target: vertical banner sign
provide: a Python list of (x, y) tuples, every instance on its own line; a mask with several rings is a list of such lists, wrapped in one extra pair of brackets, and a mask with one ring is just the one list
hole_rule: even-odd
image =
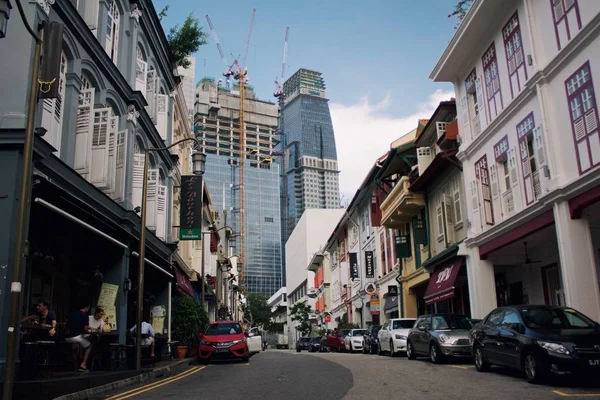
[(365, 277), (368, 278), (374, 278), (374, 273), (373, 256), (373, 252), (371, 251), (366, 251), (365, 254)]
[(182, 176), (181, 187), (180, 220), (180, 229), (179, 240), (201, 240), (202, 216), (202, 178), (198, 176)]
[(349, 253), (350, 269), (350, 275), (351, 279), (353, 279), (358, 278), (359, 274), (358, 269), (358, 260), (357, 253)]
[(57, 98), (59, 95), (60, 86), (63, 82), (60, 82), (60, 76), (63, 30), (63, 25), (57, 22), (49, 22), (44, 28), (44, 35), (42, 49), (42, 59), (39, 79), (39, 98)]

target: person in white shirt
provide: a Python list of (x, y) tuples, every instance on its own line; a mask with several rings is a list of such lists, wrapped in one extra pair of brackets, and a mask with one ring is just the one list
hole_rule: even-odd
[[(144, 321), (142, 323), (141, 335), (149, 335), (142, 339), (141, 346), (150, 346), (151, 350), (151, 357), (155, 358), (155, 339), (154, 341), (155, 334), (152, 325)], [(136, 324), (130, 330), (132, 333), (136, 331)]]
[[(93, 316), (89, 316), (89, 323), (88, 325), (90, 330), (97, 331), (101, 332), (102, 331), (105, 324), (104, 318), (105, 314), (103, 309), (101, 308), (97, 308)], [(88, 335), (84, 335), (84, 337), (86, 337), (90, 336), (89, 333)]]

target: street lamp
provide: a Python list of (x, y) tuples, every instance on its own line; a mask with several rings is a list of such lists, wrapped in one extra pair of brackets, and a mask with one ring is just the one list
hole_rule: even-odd
[(8, 24), (8, 20), (10, 17), (10, 11), (12, 8), (12, 6), (9, 0), (0, 0), (0, 38), (4, 38), (6, 35), (7, 28)]
[[(187, 141), (194, 141), (200, 150), (200, 142), (194, 138), (184, 138), (166, 147), (154, 148), (145, 148), (142, 196), (141, 211), (140, 234), (139, 266), (138, 273), (138, 287), (136, 325), (136, 370), (141, 370), (141, 332), (143, 304), (144, 280), (145, 255), (146, 225), (147, 206), (146, 208), (148, 183), (147, 179), (149, 167), (149, 153), (152, 152), (167, 150), (177, 145)], [(206, 155), (198, 152), (193, 154), (193, 174), (201, 176), (204, 172)]]

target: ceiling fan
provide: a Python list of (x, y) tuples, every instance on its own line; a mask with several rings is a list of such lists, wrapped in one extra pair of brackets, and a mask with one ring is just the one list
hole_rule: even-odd
[(525, 260), (524, 264), (529, 265), (527, 264), (539, 263), (543, 261), (539, 260), (531, 260), (528, 255), (528, 253), (527, 242), (524, 242), (525, 252)]

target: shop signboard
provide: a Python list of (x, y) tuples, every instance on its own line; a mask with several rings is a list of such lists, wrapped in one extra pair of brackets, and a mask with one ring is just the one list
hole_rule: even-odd
[(378, 292), (375, 292), (370, 295), (370, 310), (372, 315), (380, 315), (380, 298)]
[(180, 229), (179, 240), (201, 240), (202, 220), (202, 191), (203, 189), (202, 178), (198, 176), (192, 175), (190, 176), (181, 176), (181, 194), (180, 217)]

